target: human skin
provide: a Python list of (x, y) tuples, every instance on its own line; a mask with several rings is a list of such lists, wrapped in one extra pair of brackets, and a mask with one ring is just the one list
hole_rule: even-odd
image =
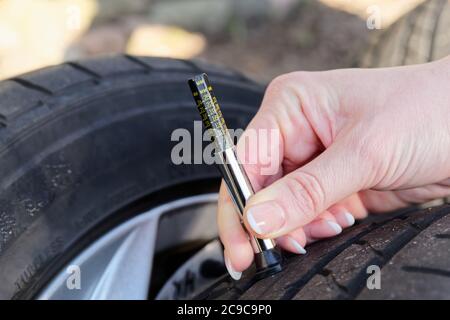
[[(244, 222), (247, 229), (259, 238), (274, 238), (279, 246), (286, 250), (301, 254), (305, 253), (304, 247), (312, 241), (337, 235), (346, 227), (367, 216), (368, 212), (380, 213), (450, 195), (450, 56), (435, 62), (413, 66), (378, 69), (347, 69), (322, 72), (294, 72), (277, 77), (268, 86), (260, 109), (249, 125), (238, 143), (238, 157), (243, 160), (247, 153), (256, 152), (251, 145), (244, 148), (242, 142), (250, 130), (269, 129), (278, 130), (279, 142), (268, 145), (277, 173), (272, 176), (261, 174), (262, 163), (243, 164), (256, 193), (248, 202), (244, 214)], [(222, 182), (219, 198), (218, 213), (219, 235), (224, 245), (226, 266), (233, 278), (239, 279), (242, 271), (249, 267), (253, 259), (253, 251), (230, 198)]]

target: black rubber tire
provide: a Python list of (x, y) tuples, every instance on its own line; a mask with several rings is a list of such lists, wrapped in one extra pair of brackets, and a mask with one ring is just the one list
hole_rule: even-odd
[(178, 142), (171, 142), (171, 132), (178, 127), (193, 131), (193, 120), (200, 120), (187, 83), (188, 78), (203, 71), (209, 74), (230, 127), (243, 128), (255, 113), (262, 99), (263, 88), (237, 73), (197, 62), (126, 56), (113, 56), (65, 64), (40, 70), (12, 79), (0, 82), (0, 209), (0, 299), (19, 298), (32, 298), (67, 261), (85, 245), (119, 222), (156, 203), (184, 196), (218, 189), (218, 172), (214, 167), (203, 165), (173, 165), (170, 158), (171, 148)]
[(444, 57), (450, 54), (450, 0), (428, 0), (417, 7), (375, 38), (372, 46), (362, 60), (361, 67), (388, 67), (423, 63), (436, 60)]
[[(285, 259), (284, 269), (279, 273), (259, 281), (253, 280), (253, 269), (246, 272), (240, 280), (236, 282), (226, 275), (213, 286), (200, 295), (198, 299), (273, 299), (278, 300), (295, 299), (450, 299), (450, 205), (443, 206), (419, 210), (412, 208), (388, 217), (381, 217), (380, 221), (363, 223), (346, 230), (338, 237), (316, 243), (307, 247), (307, 254), (303, 256), (290, 256)], [(366, 269), (373, 264), (381, 269), (380, 276), (381, 288), (369, 290), (366, 284), (373, 271)]]

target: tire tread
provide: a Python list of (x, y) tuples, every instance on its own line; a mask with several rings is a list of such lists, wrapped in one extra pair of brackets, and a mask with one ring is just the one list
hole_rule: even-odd
[[(341, 236), (311, 245), (306, 256), (291, 256), (287, 259), (283, 272), (254, 283), (251, 276), (251, 271), (247, 274), (237, 283), (227, 277), (221, 280), (216, 286), (209, 289), (199, 298), (233, 299), (237, 298), (242, 299), (354, 299), (366, 296), (367, 267), (371, 265), (378, 265), (383, 270), (390, 267), (390, 263), (405, 251), (412, 243), (437, 225), (442, 224), (440, 237), (447, 242), (450, 232), (450, 205), (419, 210), (412, 208), (396, 213), (394, 217), (376, 222), (362, 224), (345, 231)], [(441, 276), (447, 270), (424, 269), (430, 274), (436, 273)], [(396, 265), (404, 265), (409, 262), (401, 260)], [(440, 259), (437, 253), (435, 259)]]
[[(137, 74), (145, 76), (154, 72), (186, 72), (195, 73), (204, 72), (234, 81), (242, 81), (252, 86), (253, 82), (236, 72), (207, 64), (202, 62), (162, 58), (143, 57), (127, 55), (112, 55), (110, 56), (93, 58), (85, 60), (68, 62), (61, 65), (48, 67), (31, 72), (15, 78), (5, 80), (0, 82), (0, 152), (3, 147), (8, 146), (8, 141), (26, 130), (28, 126), (33, 125), (30, 121), (20, 121), (20, 117), (25, 115), (27, 119), (34, 118), (33, 112), (38, 112), (41, 119), (51, 115), (51, 105), (57, 105), (68, 96), (72, 94), (78, 95), (80, 91), (92, 89), (97, 83), (112, 81), (126, 81), (125, 77), (132, 77)], [(46, 106), (44, 113), (40, 110), (42, 106)]]

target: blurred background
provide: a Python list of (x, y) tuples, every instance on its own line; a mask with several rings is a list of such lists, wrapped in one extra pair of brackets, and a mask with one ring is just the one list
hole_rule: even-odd
[[(446, 0), (431, 0), (429, 5), (422, 0), (203, 0), (0, 0), (0, 79), (10, 78), (22, 73), (65, 61), (106, 54), (121, 53), (189, 59), (194, 58), (231, 67), (265, 83), (278, 74), (296, 70), (319, 70), (359, 66), (391, 65), (412, 63), (438, 58), (449, 53), (450, 3)], [(396, 48), (373, 51), (379, 41), (387, 41), (385, 33), (390, 33)], [(398, 42), (407, 40), (409, 44), (403, 44), (404, 50), (409, 50), (407, 58), (405, 52), (398, 52)], [(420, 13), (402, 24), (398, 22), (413, 11)], [(439, 42), (439, 50), (430, 48), (430, 43), (423, 45), (422, 41)], [(415, 24), (419, 25), (421, 35), (415, 36), (410, 29), (417, 28)], [(419, 46), (426, 47), (426, 53), (420, 52)], [(411, 57), (411, 47), (418, 52)], [(395, 40), (395, 33), (402, 34)], [(384, 51), (387, 58), (382, 58)]]

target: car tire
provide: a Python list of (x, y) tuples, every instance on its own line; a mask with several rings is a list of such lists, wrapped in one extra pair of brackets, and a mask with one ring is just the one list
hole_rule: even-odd
[(207, 71), (214, 86), (230, 127), (243, 129), (255, 113), (262, 99), (263, 88), (236, 72), (198, 62), (178, 60), (118, 55), (72, 62), (46, 68), (0, 82), (0, 229), (0, 299), (22, 299), (35, 297), (39, 292), (66, 263), (84, 248), (119, 223), (151, 207), (169, 200), (202, 193), (217, 192), (219, 184), (219, 172), (212, 166), (198, 164), (176, 165), (171, 160), (171, 149), (178, 142), (170, 140), (173, 130), (184, 128), (194, 135), (194, 120), (200, 120), (187, 81), (192, 75)]

